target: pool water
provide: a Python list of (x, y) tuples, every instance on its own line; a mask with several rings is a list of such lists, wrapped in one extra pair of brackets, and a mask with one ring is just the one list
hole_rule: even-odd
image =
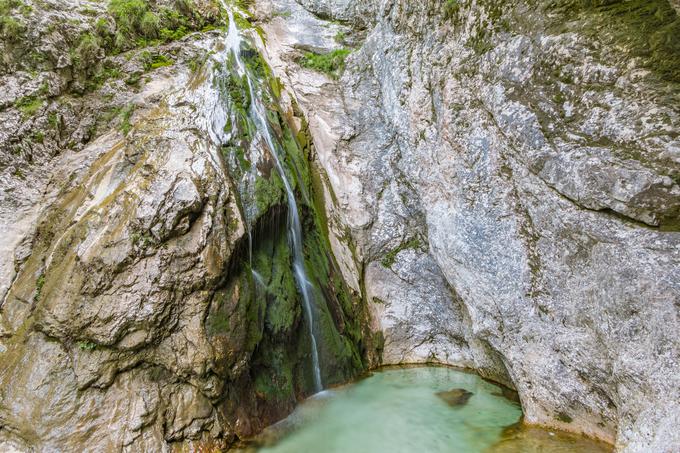
[(284, 453), (383, 453), (414, 452), (418, 453), (513, 452), (590, 452), (597, 453), (611, 451), (608, 447), (577, 436), (569, 436), (538, 429), (521, 430), (517, 424), (522, 414), (519, 404), (503, 396), (502, 388), (483, 380), (476, 375), (444, 367), (410, 367), (385, 369), (374, 373), (369, 377), (351, 385), (323, 392), (301, 404), (291, 416), (266, 431), (260, 439), (259, 452)]

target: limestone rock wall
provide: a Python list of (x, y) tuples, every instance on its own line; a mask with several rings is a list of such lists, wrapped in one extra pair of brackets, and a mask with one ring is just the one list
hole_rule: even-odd
[[(375, 328), (385, 333), (385, 363), (436, 361), (473, 368), (518, 390), (527, 421), (592, 435), (615, 443), (622, 452), (673, 451), (680, 448), (677, 426), (680, 410), (678, 311), (680, 300), (680, 235), (678, 231), (680, 159), (678, 49), (680, 20), (668, 1), (638, 2), (507, 1), (360, 1), (272, 0), (257, 3), (276, 72), (288, 81), (307, 116), (320, 162), (328, 174), (328, 203), (336, 253), (372, 303)], [(321, 53), (344, 47), (353, 49), (339, 80), (300, 66), (301, 56), (310, 51)]]

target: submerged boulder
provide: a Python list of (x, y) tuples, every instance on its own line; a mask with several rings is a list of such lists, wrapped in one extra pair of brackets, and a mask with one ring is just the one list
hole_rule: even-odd
[(460, 407), (466, 405), (471, 397), (475, 394), (465, 389), (457, 388), (447, 391), (436, 392), (436, 395), (443, 400), (450, 406), (455, 407)]

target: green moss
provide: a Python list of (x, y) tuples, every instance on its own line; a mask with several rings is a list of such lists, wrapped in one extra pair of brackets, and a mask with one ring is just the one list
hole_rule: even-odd
[(228, 295), (225, 290), (220, 290), (214, 295), (213, 300), (214, 307), (213, 308), (206, 319), (206, 330), (209, 336), (230, 335), (232, 332), (231, 314), (228, 310), (227, 301)]
[(144, 66), (145, 71), (151, 71), (163, 67), (170, 66), (174, 64), (174, 60), (162, 54), (152, 54), (146, 51), (142, 53), (142, 59)]
[(233, 103), (235, 108), (246, 112), (249, 109), (251, 100), (250, 99), (249, 92), (247, 88), (247, 83), (244, 78), (240, 78), (234, 74), (230, 74), (226, 81), (226, 88), (229, 98)]
[(280, 410), (286, 411), (285, 404), (294, 404), (297, 384), (308, 362), (308, 348), (309, 340), (304, 329), (299, 326), (302, 321), (301, 302), (292, 271), (291, 256), (285, 228), (271, 222), (284, 220), (276, 216), (272, 221), (262, 220), (262, 225), (267, 225), (267, 230), (257, 235), (253, 251), (252, 264), (259, 274), (258, 282), (255, 287), (255, 297), (265, 303), (264, 322), (262, 335), (252, 358), (252, 375), (255, 395), (263, 404), (274, 404)]
[(674, 218), (670, 217), (665, 219), (662, 219), (660, 223), (659, 230), (663, 232), (680, 232), (680, 215)]
[(494, 47), (491, 41), (491, 31), (481, 27), (477, 33), (468, 40), (467, 45), (473, 49), (477, 55), (482, 55), (489, 51)]
[(209, 331), (212, 335), (223, 333), (228, 333), (231, 327), (228, 314), (222, 312), (218, 312), (209, 317), (208, 321), (208, 325)]
[(122, 75), (120, 68), (116, 67), (106, 66), (102, 66), (90, 80), (91, 86), (90, 84), (91, 89), (97, 89), (109, 80), (121, 79)]
[[(268, 329), (275, 335), (276, 335), (282, 332), (289, 332), (291, 327), (295, 324), (298, 316), (297, 310), (300, 306), (297, 304), (292, 304), (274, 303), (268, 310), (266, 320)], [(284, 278), (289, 279), (288, 284), (292, 283), (292, 288), (294, 288), (294, 280), (292, 279), (292, 275), (288, 275)], [(295, 299), (285, 298), (284, 301), (295, 301)]]
[(236, 159), (236, 161), (239, 165), (242, 172), (248, 172), (252, 168), (252, 164), (246, 157), (244, 148), (240, 147), (224, 147), (223, 150), (226, 158), (233, 154)]
[(79, 341), (77, 344), (80, 349), (84, 351), (91, 351), (97, 348), (97, 344), (89, 341)]
[(146, 11), (139, 21), (139, 28), (141, 35), (147, 38), (157, 38), (159, 34), (160, 26), (160, 20), (158, 16), (154, 13), (150, 11)]
[(129, 236), (133, 246), (141, 248), (147, 248), (155, 244), (156, 242), (152, 235), (148, 232), (139, 232), (135, 231)]
[(352, 52), (348, 49), (342, 48), (323, 54), (311, 52), (305, 52), (303, 56), (299, 61), (299, 64), (304, 67), (310, 69), (330, 75), (333, 78), (337, 78), (344, 68), (346, 58)]
[(115, 45), (118, 50), (122, 50), (128, 47), (132, 47), (131, 44), (138, 35), (142, 34), (141, 25), (141, 20), (149, 10), (149, 4), (144, 0), (111, 0), (108, 7), (109, 12), (114, 18), (116, 25), (116, 36)]
[(195, 56), (188, 61), (187, 64), (192, 74), (198, 73), (200, 69), (204, 66), (206, 60), (206, 56)]
[(45, 276), (44, 274), (40, 274), (36, 281), (36, 290), (34, 296), (34, 302), (38, 302), (40, 299), (45, 282)]
[(109, 36), (108, 25), (102, 19), (98, 20), (96, 29), (102, 38), (110, 43), (110, 50), (117, 52), (128, 50), (135, 47), (141, 47), (181, 39), (192, 31), (204, 29), (214, 18), (203, 15), (190, 1), (175, 1), (174, 8), (164, 7), (158, 7), (156, 3), (150, 3), (146, 0), (111, 0), (108, 9), (115, 22), (115, 31), (114, 36)]
[(0, 37), (8, 41), (19, 41), (25, 30), (25, 25), (21, 22), (13, 17), (7, 16), (0, 16)]
[(342, 31), (338, 31), (334, 36), (334, 40), (338, 43), (342, 45), (345, 42), (346, 38), (346, 34)]
[(295, 360), (290, 351), (284, 345), (267, 342), (255, 362), (256, 369), (254, 381), (254, 387), (256, 395), (260, 400), (271, 402), (295, 401), (294, 376), (293, 367)]
[(301, 314), (300, 305), (296, 283), (292, 271), (292, 261), (286, 235), (280, 233), (278, 241), (275, 245), (273, 255), (271, 259), (271, 274), (267, 290), (272, 296), (266, 313), (266, 327), (273, 337), (284, 338), (292, 333), (292, 329)]
[(308, 158), (304, 153), (305, 149), (301, 147), (296, 137), (293, 135), (292, 130), (282, 117), (277, 118), (279, 127), (281, 127), (281, 140), (283, 148), (285, 152), (284, 160), (289, 168), (288, 174), (294, 188), (299, 190), (301, 195), (306, 199), (311, 186), (311, 181)]
[(274, 170), (271, 174), (269, 179), (262, 177), (258, 178), (255, 183), (255, 200), (258, 211), (262, 213), (267, 212), (271, 207), (282, 204), (285, 199), (285, 188), (279, 175)]
[[(262, 338), (264, 312), (263, 301), (255, 297), (253, 291), (253, 284), (249, 268), (244, 266), (240, 274), (233, 276), (227, 286), (217, 291), (214, 296), (209, 314), (206, 320), (206, 329), (208, 334), (213, 337), (221, 337), (221, 341), (226, 342), (227, 349), (238, 354), (250, 354), (256, 347)], [(238, 300), (233, 299), (234, 295), (238, 295)]]
[(242, 51), (241, 56), (245, 65), (250, 73), (258, 80), (267, 80), (271, 75), (271, 70), (263, 59), (259, 52), (253, 47), (248, 46)]
[(160, 37), (163, 41), (167, 42), (181, 39), (189, 33), (189, 31), (185, 26), (180, 26), (175, 29), (164, 28), (160, 29)]
[(21, 5), (21, 2), (18, 0), (0, 0), (0, 15), (7, 15), (13, 10)]
[(99, 13), (98, 10), (86, 7), (87, 8), (84, 8), (80, 9), (80, 13), (84, 15), (91, 16), (95, 16)]
[(251, 6), (252, 6), (253, 2), (253, 0), (234, 0), (234, 5), (243, 11), (248, 11)]
[(315, 166), (310, 166), (310, 175), (312, 198), (322, 236), (327, 240), (326, 246), (330, 251), (331, 247), (328, 240), (330, 232), (328, 223), (328, 219), (325, 206), (325, 191), (321, 173)]
[(456, 16), (460, 8), (460, 0), (445, 0), (443, 8), (443, 12), (445, 19), (450, 19)]
[(25, 25), (17, 19), (11, 16), (12, 11), (18, 8), (21, 8), (21, 13), (25, 15), (25, 8), (27, 6), (16, 0), (0, 0), (0, 38), (12, 42), (19, 41), (25, 31)]
[(14, 106), (19, 109), (25, 119), (34, 115), (42, 108), (44, 104), (43, 100), (35, 96), (27, 96), (22, 98), (15, 102)]
[(129, 75), (125, 80), (125, 82), (127, 85), (135, 87), (138, 86), (141, 80), (143, 73), (139, 72), (134, 72)]
[(135, 109), (135, 105), (130, 104), (123, 109), (120, 113), (121, 120), (119, 128), (124, 135), (128, 134), (132, 127), (131, 122), (131, 118), (133, 114)]
[(423, 246), (419, 238), (414, 238), (410, 240), (401, 244), (396, 248), (390, 251), (382, 258), (381, 263), (384, 267), (389, 268), (396, 262), (396, 258), (399, 253), (404, 250), (409, 249), (421, 249)]
[(284, 11), (276, 11), (271, 14), (271, 17), (274, 18), (278, 17), (285, 18), (290, 18), (292, 15), (292, 11), (286, 10)]
[(96, 37), (90, 33), (85, 33), (80, 39), (78, 45), (72, 53), (73, 62), (75, 67), (78, 71), (82, 71), (88, 74), (92, 73), (96, 63), (99, 57), (100, 51), (99, 43)]
[(557, 419), (560, 421), (565, 423), (569, 423), (573, 422), (573, 418), (568, 414), (564, 412), (560, 412), (559, 414), (558, 412)]
[(107, 35), (109, 31), (110, 26), (108, 18), (104, 17), (99, 17), (95, 22), (95, 32), (101, 37), (103, 37)]

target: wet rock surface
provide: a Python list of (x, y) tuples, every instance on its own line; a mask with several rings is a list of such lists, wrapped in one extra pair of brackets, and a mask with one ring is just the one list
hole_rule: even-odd
[(576, 451), (586, 453), (608, 453), (613, 450), (611, 445), (565, 432), (547, 430), (518, 423), (504, 429), (501, 440), (487, 450), (493, 453), (510, 453), (514, 452), (533, 453), (538, 453), (549, 451), (556, 453), (570, 453)]

